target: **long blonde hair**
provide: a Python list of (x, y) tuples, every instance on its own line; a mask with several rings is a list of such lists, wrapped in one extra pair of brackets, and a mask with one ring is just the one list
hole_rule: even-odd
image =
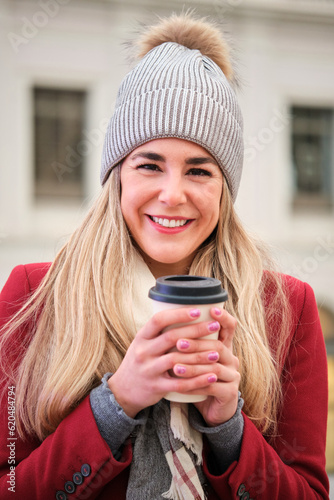
[[(116, 166), (111, 173), (98, 198), (79, 227), (58, 254), (38, 288), (20, 310), (3, 329), (0, 345), (1, 360), (4, 376), (16, 383), (16, 410), (17, 428), (20, 436), (35, 435), (41, 440), (54, 431), (59, 424), (99, 382), (104, 373), (117, 370), (136, 332), (129, 305), (129, 294), (123, 291), (132, 291), (135, 249), (122, 216), (120, 202), (120, 166)], [(263, 272), (269, 261), (261, 246), (255, 243), (245, 232), (235, 213), (229, 192), (225, 182), (221, 205), (221, 215), (217, 228), (199, 250), (189, 270), (190, 274), (218, 277), (230, 295), (226, 308), (238, 321), (234, 343), (235, 353), (240, 361), (241, 383), (240, 390), (245, 401), (245, 411), (263, 433), (272, 433), (275, 428), (280, 397), (279, 369), (281, 354), (280, 348), (288, 334), (289, 309), (283, 285), (279, 273)], [(29, 324), (30, 329), (22, 360), (14, 366), (6, 366), (7, 352), (13, 342), (15, 332)], [(268, 340), (268, 325), (278, 310), (280, 315), (278, 335), (280, 342), (273, 352)], [(263, 304), (264, 288), (269, 280), (275, 291), (265, 313)]]

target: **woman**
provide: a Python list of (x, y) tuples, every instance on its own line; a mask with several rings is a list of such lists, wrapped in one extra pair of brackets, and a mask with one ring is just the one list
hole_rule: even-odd
[[(313, 292), (307, 284), (273, 271), (264, 247), (247, 236), (232, 207), (238, 190), (242, 166), (242, 118), (232, 86), (234, 79), (228, 46), (215, 26), (186, 14), (165, 19), (142, 35), (138, 43), (142, 58), (123, 81), (106, 136), (101, 173), (102, 191), (86, 218), (52, 263), (15, 267), (1, 294), (3, 393), (2, 430), (0, 497), (35, 499), (55, 498), (140, 499), (241, 499), (329, 498), (324, 456), (327, 406), (326, 355)], [(181, 326), (199, 317), (199, 310), (188, 307), (152, 314), (147, 293), (157, 277), (168, 274), (189, 274), (219, 277), (229, 295), (226, 310), (211, 308), (212, 321)], [(163, 396), (172, 391), (208, 395), (205, 401), (188, 405), (168, 404)], [(219, 340), (199, 340), (210, 331), (219, 331)], [(181, 325), (163, 334), (165, 327), (176, 323)]]

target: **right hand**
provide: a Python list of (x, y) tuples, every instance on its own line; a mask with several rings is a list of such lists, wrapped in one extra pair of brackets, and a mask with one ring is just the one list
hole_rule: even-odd
[[(213, 383), (217, 372), (216, 362), (209, 359), (209, 354), (213, 352), (220, 352), (222, 344), (219, 340), (204, 340), (199, 338), (213, 332), (209, 329), (209, 325), (216, 325), (215, 321), (201, 322), (175, 328), (161, 333), (164, 329), (173, 324), (187, 323), (195, 320), (198, 316), (192, 317), (192, 309), (187, 307), (161, 311), (152, 317), (136, 335), (119, 367), (112, 377), (108, 380), (108, 384), (117, 401), (129, 417), (134, 418), (140, 410), (155, 404), (169, 392), (186, 392), (207, 387)], [(168, 371), (173, 370), (177, 375), (177, 366), (184, 365), (204, 365), (198, 370), (201, 374), (188, 378), (178, 378), (170, 376)], [(191, 353), (181, 347), (186, 339), (191, 339)], [(176, 345), (178, 350), (172, 352), (168, 352)]]

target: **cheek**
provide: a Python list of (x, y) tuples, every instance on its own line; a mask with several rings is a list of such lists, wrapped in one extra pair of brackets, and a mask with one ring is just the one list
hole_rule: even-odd
[(127, 224), (132, 220), (130, 219), (134, 216), (135, 210), (135, 206), (136, 196), (129, 187), (126, 187), (122, 189), (121, 198), (121, 210), (124, 218)]
[(147, 197), (145, 193), (145, 190), (140, 187), (139, 184), (131, 183), (131, 185), (127, 185), (122, 191), (121, 198), (121, 210), (125, 221), (129, 229), (133, 229), (139, 225), (141, 221), (142, 216), (145, 211), (144, 207), (146, 206), (147, 201)]
[(203, 215), (207, 218), (217, 222), (220, 214), (220, 209), (222, 189), (218, 186), (208, 186), (205, 192), (201, 192), (201, 197), (198, 201), (201, 207), (201, 211)]

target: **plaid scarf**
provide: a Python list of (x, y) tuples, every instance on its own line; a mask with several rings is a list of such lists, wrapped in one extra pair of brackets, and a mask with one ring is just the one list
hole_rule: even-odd
[(188, 415), (188, 404), (169, 402), (164, 399), (152, 407), (147, 409), (148, 417), (145, 426), (138, 426), (134, 444), (133, 457), (126, 496), (127, 500), (159, 500), (163, 498), (173, 500), (205, 500), (206, 496), (203, 489), (205, 481), (205, 477), (201, 467), (203, 442), (201, 434), (189, 426)]

